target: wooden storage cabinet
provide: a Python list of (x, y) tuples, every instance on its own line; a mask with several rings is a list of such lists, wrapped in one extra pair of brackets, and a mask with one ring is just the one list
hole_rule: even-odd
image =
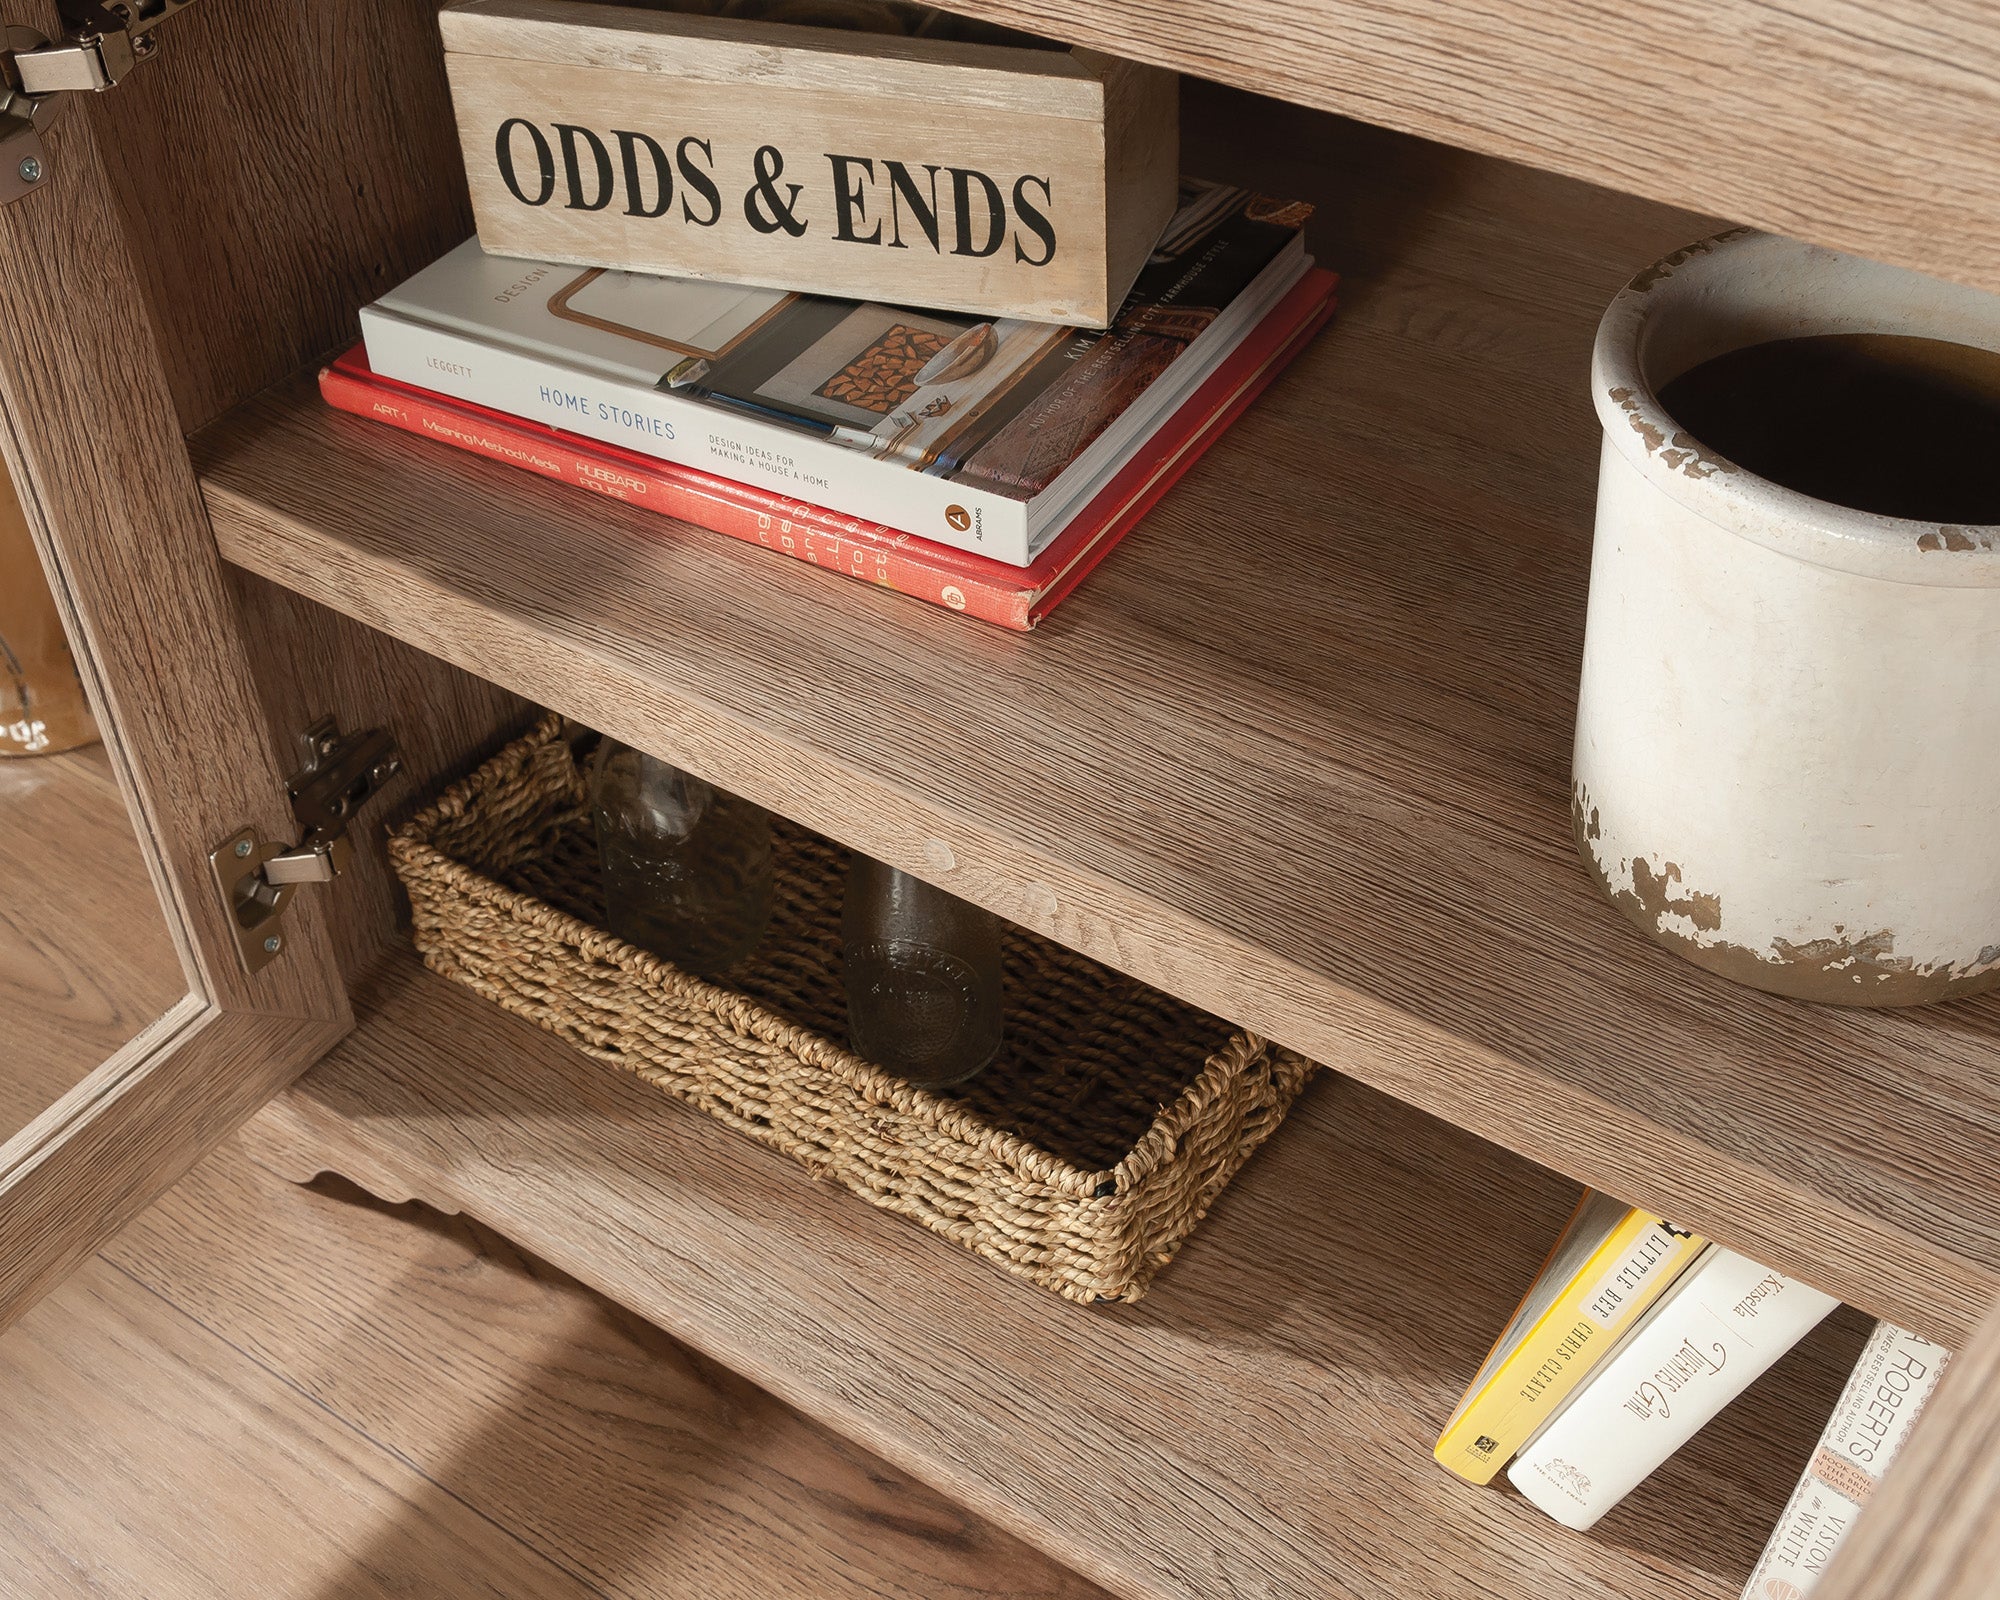
[[(1908, 1014), (1823, 1011), (1729, 988), (1652, 950), (1599, 904), (1567, 847), (1567, 752), (1596, 440), (1582, 379), (1595, 314), (1629, 272), (1709, 225), (1663, 197), (1981, 281), (2000, 222), (1992, 90), (2000, 44), (1973, 11), (1852, 7), (1839, 36), (1749, 0), (1705, 0), (1714, 34), (1763, 41), (1744, 70), (1786, 113), (1739, 127), (1699, 58), (1660, 55), (1627, 104), (1597, 106), (1591, 87), (1622, 79), (1616, 44), (1547, 1), (1446, 12), (1349, 0), (1238, 0), (1190, 21), (1148, 2), (1056, 11), (976, 0), (966, 10), (1451, 139), (1483, 155), (1194, 84), (1182, 112), (1190, 166), (1319, 202), (1316, 247), (1346, 275), (1336, 323), (1075, 600), (1036, 636), (1005, 636), (326, 411), (309, 380), (362, 303), (470, 231), (432, 8), (422, 0), (205, 1), (163, 28), (160, 58), (56, 121), (40, 186), (0, 211), (0, 387), (8, 441), (190, 974), (190, 998), (0, 1150), (0, 1319), (16, 1314), (246, 1117), (269, 1160), (470, 1212), (1123, 1594), (1730, 1594), (1776, 1512), (1859, 1330), (1839, 1321), (1674, 1461), (1642, 1508), (1586, 1539), (1438, 1473), (1427, 1443), (1579, 1180), (1603, 1185), (1965, 1350), (1918, 1438), (1825, 1594), (1981, 1594), (2000, 1481), (1990, 1430), (2000, 1277), (2000, 1011), (1990, 999)], [(1096, 1315), (1051, 1302), (592, 1066), (415, 967), (400, 938), (378, 823), (517, 729), (531, 700), (556, 706), (1307, 1053), (1344, 1075), (1315, 1090), (1144, 1304)], [(240, 970), (207, 853), (246, 824), (282, 840), (290, 736), (324, 713), (397, 733), (407, 776), (371, 816), (354, 873), (295, 902), (282, 958), (254, 978)], [(1833, 103), (1885, 153), (1867, 188), (1833, 182), (1815, 164)], [(1677, 107), (1700, 126), (1674, 161), (1656, 130)], [(0, 17), (54, 33), (50, 7), (5, 0)], [(1519, 40), (1560, 39), (1561, 73)]]

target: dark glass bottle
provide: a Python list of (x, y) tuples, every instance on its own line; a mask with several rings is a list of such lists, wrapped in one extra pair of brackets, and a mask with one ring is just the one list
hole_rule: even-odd
[(859, 1054), (915, 1084), (933, 1088), (964, 1082), (993, 1063), (1003, 1039), (1004, 995), (1000, 923), (996, 917), (918, 879), (857, 853), (850, 868), (844, 910), (844, 960), (851, 1047)]
[(774, 869), (771, 815), (756, 804), (723, 791), (668, 763), (606, 738), (592, 761), (592, 800), (611, 932), (691, 972), (714, 979), (750, 955), (767, 931), (773, 907)]

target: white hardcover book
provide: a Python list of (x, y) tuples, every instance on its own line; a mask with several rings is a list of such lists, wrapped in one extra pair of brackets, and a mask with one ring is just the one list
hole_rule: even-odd
[(589, 371), (404, 316), (378, 304), (362, 308), (361, 321), (370, 367), (381, 376), (794, 497), (1021, 567), (1033, 561), (1026, 502), (930, 475), (743, 413), (721, 409), (647, 384)]
[(1803, 1600), (1822, 1576), (1854, 1521), (1913, 1427), (1950, 1358), (1950, 1351), (1920, 1336), (1881, 1322), (1868, 1342), (1796, 1488), (1744, 1590), (1742, 1600)]
[(370, 366), (382, 376), (764, 488), (1018, 566), (1026, 566), (1249, 334), (1310, 267), (1296, 220), (1271, 221), (1269, 204), (1244, 191), (1191, 187), (1189, 205), (1203, 218), (1190, 241), (1164, 238), (1110, 331), (1100, 333), (686, 279), (578, 269), (490, 255), (469, 240), (361, 312)]
[(1834, 1309), (1839, 1301), (1732, 1252), (1712, 1246), (1509, 1469), (1509, 1479), (1525, 1497), (1565, 1527), (1588, 1529)]

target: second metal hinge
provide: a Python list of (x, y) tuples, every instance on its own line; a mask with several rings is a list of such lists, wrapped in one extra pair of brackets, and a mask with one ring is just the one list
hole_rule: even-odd
[(243, 966), (254, 975), (283, 953), (285, 942), (281, 919), (300, 885), (331, 881), (345, 870), (352, 856), (346, 829), (356, 813), (400, 771), (400, 756), (392, 736), (380, 729), (345, 736), (331, 717), (325, 717), (299, 736), (302, 765), (286, 782), (300, 837), (296, 845), (264, 840), (252, 826), (240, 830), (210, 852), (211, 869), (231, 920)]

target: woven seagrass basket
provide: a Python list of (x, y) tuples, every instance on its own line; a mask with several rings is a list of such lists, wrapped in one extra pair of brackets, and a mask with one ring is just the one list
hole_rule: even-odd
[(724, 988), (699, 979), (604, 931), (601, 883), (583, 772), (560, 719), (552, 714), (392, 835), (389, 853), (413, 903), (415, 942), (431, 969), (793, 1158), (882, 1208), (903, 1214), (1039, 1285), (1081, 1302), (1138, 1299), (1252, 1152), (1280, 1124), (1314, 1065), (1023, 929), (1006, 930), (1007, 1039), (1000, 1059), (978, 1078), (947, 1093), (917, 1089), (847, 1050), (839, 920), (848, 852), (781, 819), (776, 823), (777, 903), (769, 935)]

